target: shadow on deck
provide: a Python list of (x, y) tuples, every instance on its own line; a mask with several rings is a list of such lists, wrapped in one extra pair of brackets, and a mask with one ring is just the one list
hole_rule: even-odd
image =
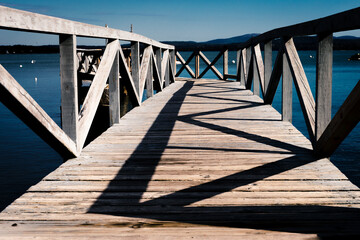
[[(360, 209), (349, 207), (343, 201), (342, 205), (331, 204), (332, 198), (328, 204), (309, 204), (302, 202), (295, 204), (286, 204), (273, 202), (266, 204), (266, 194), (262, 204), (239, 204), (242, 199), (235, 199), (233, 204), (219, 202), (215, 205), (198, 204), (202, 201), (228, 192), (233, 193), (238, 187), (253, 186), (247, 192), (256, 191), (257, 182), (321, 160), (313, 157), (309, 148), (295, 145), (287, 142), (231, 128), (217, 123), (217, 121), (237, 121), (241, 122), (242, 118), (213, 117), (214, 115), (249, 108), (256, 108), (262, 105), (257, 102), (235, 99), (216, 95), (226, 93), (233, 93), (240, 90), (229, 87), (218, 86), (213, 83), (202, 83), (197, 85), (211, 90), (200, 93), (189, 93), (195, 82), (189, 81), (173, 95), (157, 117), (140, 143), (102, 194), (87, 212), (94, 213), (169, 221), (216, 226), (223, 226), (235, 228), (247, 228), (299, 233), (310, 233), (317, 234), (321, 238), (337, 238), (342, 235), (353, 236), (360, 234)], [(189, 186), (185, 185), (176, 191), (169, 184), (169, 190), (163, 189), (166, 194), (148, 199), (143, 199), (144, 193), (148, 191), (149, 185), (164, 154), (167, 149), (178, 150), (232, 152), (240, 155), (249, 153), (264, 154), (283, 154), (284, 157), (249, 169), (240, 171), (212, 180)], [(201, 146), (175, 146), (168, 144), (174, 127), (177, 122), (181, 122), (201, 128), (221, 133), (227, 136), (239, 137), (272, 147), (261, 149), (235, 147), (231, 148), (222, 148), (220, 143), (218, 148)], [(227, 108), (190, 114), (179, 115), (184, 99), (189, 96), (193, 98), (209, 99), (219, 101), (226, 101)], [(276, 190), (277, 180), (269, 181), (269, 193), (278, 194), (279, 199), (292, 199), (287, 195), (289, 190)], [(126, 191), (132, 193), (123, 197), (114, 197), (114, 192)], [(293, 188), (300, 198), (303, 193), (306, 199), (307, 190)], [(244, 120), (276, 122), (280, 119), (264, 119), (259, 118)], [(130, 184), (122, 179), (130, 179), (135, 175), (141, 175), (141, 179), (132, 180)], [(218, 166), (226, 165), (226, 160), (222, 161), (220, 153)], [(320, 179), (321, 184), (327, 185), (326, 179)], [(290, 188), (293, 183), (291, 180), (286, 180)], [(328, 190), (319, 189), (319, 192), (327, 193)], [(302, 176), (304, 182), (308, 176)], [(212, 92), (215, 88), (221, 91)], [(205, 120), (216, 120), (211, 123)]]

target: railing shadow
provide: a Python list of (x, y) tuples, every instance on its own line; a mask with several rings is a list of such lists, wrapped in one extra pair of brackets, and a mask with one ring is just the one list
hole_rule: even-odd
[[(233, 227), (238, 228), (249, 228), (301, 233), (317, 233), (322, 239), (336, 235), (340, 236), (344, 233), (354, 235), (360, 234), (358, 227), (360, 220), (360, 210), (355, 208), (309, 205), (304, 204), (300, 205), (278, 205), (268, 206), (264, 205), (238, 206), (204, 206), (198, 207), (190, 205), (233, 190), (240, 187), (258, 182), (267, 178), (319, 160), (311, 154), (311, 150), (288, 143), (258, 135), (213, 124), (194, 119), (194, 117), (215, 113), (236, 110), (238, 107), (182, 116), (178, 115), (186, 94), (193, 87), (193, 82), (187, 82), (181, 89), (176, 92), (160, 113), (138, 146), (103, 193), (90, 208), (87, 212), (139, 218), (146, 218), (164, 221), (176, 221), (186, 223)], [(169, 139), (176, 121), (181, 121), (186, 123), (248, 139), (277, 148), (279, 151), (274, 151), (246, 149), (232, 149), (236, 153), (249, 152), (284, 153), (284, 158), (243, 171), (240, 171), (224, 177), (184, 189), (146, 201), (142, 200), (142, 196), (146, 191), (164, 151), (168, 148), (175, 148), (191, 150), (220, 150), (215, 148), (195, 147), (168, 146)], [(129, 187), (122, 179), (141, 173), (141, 180), (132, 180)], [(131, 192), (131, 197), (127, 194), (123, 196), (115, 197), (113, 193), (122, 191)], [(158, 133), (159, 127), (166, 127), (170, 131)], [(143, 158), (145, 152), (151, 152), (151, 157)], [(151, 147), (150, 141), (156, 143), (156, 147)], [(107, 199), (111, 199), (111, 205), (108, 203)], [(255, 102), (253, 108), (259, 105)], [(161, 114), (166, 112), (166, 116)]]

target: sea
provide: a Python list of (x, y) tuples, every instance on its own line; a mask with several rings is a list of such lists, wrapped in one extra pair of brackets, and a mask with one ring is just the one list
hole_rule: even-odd
[[(63, 159), (34, 133), (0, 102), (0, 211), (21, 195), (30, 187), (36, 183), (63, 163)], [(59, 54), (5, 54), (0, 56), (0, 62), (6, 69), (39, 104), (58, 125), (60, 125), (60, 97)], [(333, 59), (332, 116), (337, 111), (353, 88), (360, 79), (360, 61), (348, 61), (349, 57), (358, 51), (334, 51)], [(359, 124), (346, 139), (332, 156), (331, 160), (355, 185), (360, 186), (360, 132)], [(315, 98), (316, 51), (299, 51), (299, 55)], [(294, 87), (293, 94), (293, 123), (306, 137), (308, 135), (300, 105)], [(229, 74), (236, 74), (236, 52), (229, 52)], [(273, 103), (275, 109), (281, 112), (281, 81)], [(211, 60), (215, 58), (218, 52), (205, 52), (206, 56)], [(210, 70), (204, 77), (209, 78), (217, 78)], [(223, 64), (221, 58), (215, 66), (221, 71)], [(188, 52), (180, 52), (185, 59), (191, 54)], [(206, 65), (201, 60), (200, 65), (201, 70), (205, 69)], [(189, 77), (185, 70), (180, 77)], [(275, 62), (276, 52), (273, 52), (273, 62)], [(194, 60), (189, 66), (195, 66)]]

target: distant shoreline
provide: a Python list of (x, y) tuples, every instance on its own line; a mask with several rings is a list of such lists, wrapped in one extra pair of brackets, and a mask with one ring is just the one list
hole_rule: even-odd
[[(192, 51), (196, 50), (207, 51), (218, 51), (224, 49), (228, 49), (232, 51), (238, 50), (240, 47), (247, 39), (246, 37), (254, 36), (255, 34), (247, 35), (225, 39), (220, 39), (204, 42), (182, 41), (163, 41), (163, 43), (174, 45), (177, 51)], [(59, 45), (44, 45), (40, 46), (26, 45), (2, 45), (0, 48), (0, 54), (14, 54), (12, 53), (20, 54), (43, 53), (59, 53)], [(360, 50), (360, 38), (356, 37), (348, 36), (346, 37), (334, 37), (333, 42), (334, 50)], [(294, 40), (297, 50), (316, 50), (317, 41), (316, 37), (310, 36), (304, 37), (295, 37)], [(104, 49), (106, 46), (92, 46), (82, 45), (77, 48), (86, 49)], [(273, 42), (273, 50), (278, 50), (281, 44), (280, 39), (275, 39)], [(127, 49), (131, 46), (127, 44), (122, 47)]]

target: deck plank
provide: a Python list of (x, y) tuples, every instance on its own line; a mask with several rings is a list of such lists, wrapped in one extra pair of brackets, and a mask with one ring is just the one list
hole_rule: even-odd
[(203, 79), (194, 81), (190, 79), (178, 81), (143, 103), (141, 107), (135, 108), (85, 148), (80, 157), (67, 161), (0, 213), (0, 239), (62, 239), (66, 238), (83, 239), (104, 238), (141, 239), (177, 239), (181, 238), (202, 239), (244, 238), (249, 239), (313, 239), (331, 236), (354, 236), (360, 234), (360, 191), (328, 158), (316, 159), (311, 152), (311, 143), (290, 123), (281, 121), (281, 115), (269, 105), (263, 105), (261, 99), (239, 86), (238, 82)]

